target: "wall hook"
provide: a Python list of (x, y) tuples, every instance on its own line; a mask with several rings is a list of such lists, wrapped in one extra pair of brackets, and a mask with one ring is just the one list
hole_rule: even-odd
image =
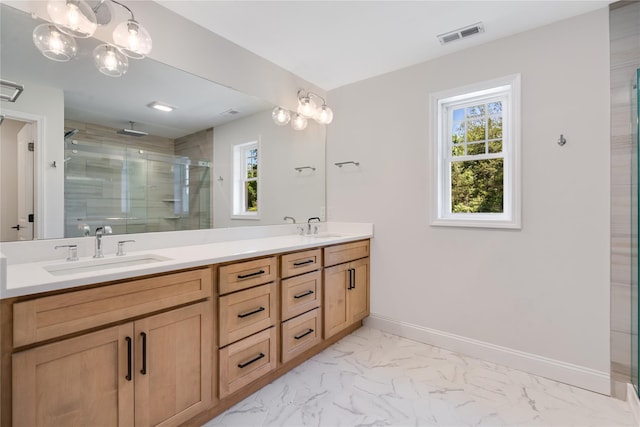
[(219, 176), (217, 180), (221, 182), (225, 180), (224, 179), (222, 176)]
[(565, 145), (567, 141), (563, 134), (560, 134), (560, 136), (557, 142), (559, 146), (563, 146)]
[(57, 168), (57, 164), (56, 161), (53, 161), (51, 165), (53, 168)]

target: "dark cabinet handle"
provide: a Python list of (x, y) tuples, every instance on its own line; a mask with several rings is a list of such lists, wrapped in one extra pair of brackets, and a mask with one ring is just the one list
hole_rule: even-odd
[(236, 315), (240, 318), (244, 318), (263, 311), (266, 309), (264, 307), (260, 307), (256, 309), (249, 312), (243, 313)]
[(355, 289), (356, 287), (356, 283), (355, 276), (356, 270), (354, 269), (350, 269), (351, 271), (351, 282), (352, 284), (351, 289)]
[(237, 368), (244, 368), (261, 359), (265, 357), (265, 354), (261, 353), (259, 355), (248, 361), (243, 363), (239, 363), (237, 366), (239, 367)]
[(142, 342), (142, 368), (140, 372), (142, 375), (146, 375), (147, 371), (147, 334), (143, 332), (141, 332)]
[(261, 269), (261, 270), (251, 273), (243, 275), (237, 275), (238, 280), (239, 279), (243, 279), (251, 277), (260, 275), (265, 273), (265, 271)]
[(131, 337), (125, 337), (125, 339), (127, 343), (127, 373), (126, 377), (125, 377), (127, 381), (131, 381), (132, 379), (132, 341)]
[(310, 334), (315, 331), (313, 329), (309, 328), (308, 330), (301, 334), (293, 337), (297, 340), (301, 339), (306, 336)]
[(23, 227), (21, 227), (20, 224), (17, 225), (9, 228), (15, 229), (19, 231), (21, 228), (25, 228)]
[(295, 295), (294, 296), (295, 299), (303, 298), (303, 297), (314, 294), (314, 291), (312, 290), (308, 290), (308, 291)]
[(307, 260), (298, 262), (294, 262), (293, 265), (295, 267), (302, 266), (308, 264), (316, 262), (313, 260), (315, 259), (309, 259)]
[(350, 290), (354, 288), (353, 281), (354, 281), (353, 274), (353, 269), (350, 268), (347, 270), (349, 275), (348, 280), (348, 288), (346, 289)]

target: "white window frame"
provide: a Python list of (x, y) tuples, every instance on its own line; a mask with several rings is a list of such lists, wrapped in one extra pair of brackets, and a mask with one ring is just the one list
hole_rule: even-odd
[[(232, 172), (233, 178), (231, 212), (231, 219), (256, 220), (260, 220), (261, 198), (261, 184), (262, 172), (260, 138), (252, 141), (233, 145), (231, 150), (232, 160)], [(257, 149), (258, 175), (256, 179), (257, 183), (257, 201), (258, 207), (256, 211), (249, 211), (245, 210), (246, 202), (245, 184), (246, 178), (246, 152), (255, 148)]]
[[(430, 112), (432, 135), (432, 146), (430, 151), (431, 181), (431, 225), (437, 226), (475, 227), (521, 229), (521, 164), (520, 153), (521, 149), (520, 118), (520, 74), (512, 75), (475, 84), (430, 94)], [(451, 115), (447, 116), (447, 112), (465, 105), (481, 102), (496, 97), (503, 97), (503, 155), (496, 156), (489, 154), (464, 157), (464, 160), (477, 160), (495, 157), (504, 158), (504, 174), (503, 213), (455, 213), (451, 211), (451, 150), (450, 146), (451, 134)]]

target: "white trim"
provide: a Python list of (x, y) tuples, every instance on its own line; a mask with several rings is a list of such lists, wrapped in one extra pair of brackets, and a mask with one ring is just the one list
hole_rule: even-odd
[(640, 426), (640, 400), (636, 392), (635, 388), (632, 383), (627, 383), (627, 401), (630, 407), (632, 413), (638, 426)]
[(413, 340), (464, 354), (473, 357), (519, 370), (610, 396), (611, 385), (609, 373), (539, 355), (497, 345), (450, 333), (395, 320), (381, 315), (372, 314), (365, 321), (365, 325)]
[(41, 239), (46, 238), (47, 234), (45, 234), (44, 221), (46, 186), (44, 175), (41, 171), (44, 171), (45, 157), (45, 152), (46, 148), (44, 143), (45, 139), (46, 120), (46, 116), (33, 114), (19, 111), (2, 108), (2, 113), (6, 118), (35, 124), (36, 130), (34, 133), (35, 158), (34, 173), (34, 211), (35, 216), (34, 239)]
[[(450, 226), (521, 229), (521, 218), (521, 82), (520, 73), (430, 94), (430, 110), (429, 114), (431, 137), (428, 163), (431, 170), (431, 181), (429, 187), (429, 199), (432, 205), (430, 212), (430, 224), (434, 226)], [(443, 103), (448, 104), (481, 98), (498, 94), (508, 89), (507, 99), (508, 105), (504, 110), (503, 131), (509, 144), (503, 145), (505, 164), (504, 213), (496, 214), (481, 214), (475, 213), (467, 214), (444, 212), (444, 206), (447, 198), (444, 193), (447, 183), (442, 180), (447, 176), (444, 172), (445, 157), (442, 148), (443, 132), (449, 132), (441, 127), (443, 119)]]

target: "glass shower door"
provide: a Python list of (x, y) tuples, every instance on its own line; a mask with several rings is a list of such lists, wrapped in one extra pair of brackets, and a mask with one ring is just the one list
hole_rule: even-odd
[(631, 217), (631, 254), (632, 260), (631, 264), (632, 268), (631, 277), (631, 380), (639, 396), (640, 373), (639, 368), (640, 362), (639, 357), (638, 338), (639, 312), (640, 296), (638, 289), (640, 269), (638, 263), (638, 232), (640, 228), (640, 216), (638, 215), (640, 198), (638, 181), (640, 181), (638, 164), (640, 164), (640, 151), (638, 147), (640, 143), (639, 137), (640, 133), (639, 113), (640, 109), (640, 69), (638, 69), (632, 86), (631, 97), (632, 102), (631, 109), (632, 113), (631, 120), (633, 124), (632, 129), (632, 143), (631, 170), (632, 174), (631, 185), (632, 189), (631, 194), (631, 204), (632, 208)]

